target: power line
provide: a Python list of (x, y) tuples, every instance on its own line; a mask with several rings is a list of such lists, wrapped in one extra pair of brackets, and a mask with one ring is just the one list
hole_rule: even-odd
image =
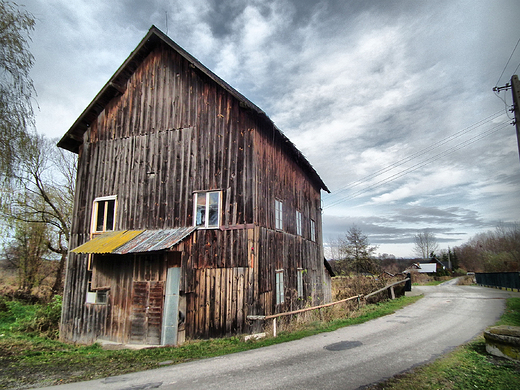
[(326, 209), (348, 200), (355, 198), (371, 190), (378, 188), (383, 185), (396, 180), (427, 165), (432, 163), (440, 158), (453, 153), (499, 131), (509, 126), (509, 122), (504, 122), (491, 129), (479, 134), (452, 147), (425, 160), (424, 160), (389, 177), (379, 181), (367, 187), (340, 199), (330, 204), (324, 206), (324, 209)]
[[(505, 72), (510, 61), (520, 42), (520, 37), (516, 44), (505, 66), (495, 86), (496, 87), (497, 87), (502, 77)], [(517, 68), (518, 70), (518, 67)], [(515, 71), (516, 73), (516, 70)]]
[(367, 187), (324, 207), (324, 209), (334, 206), (340, 203), (357, 197), (371, 190), (378, 188), (384, 184), (391, 182), (398, 179), (427, 165), (440, 158), (455, 152), (488, 136), (504, 128), (507, 123), (503, 123), (495, 128), (494, 128), (476, 136), (432, 157), (428, 160), (424, 160), (416, 164), (385, 179), (379, 181)]
[(518, 69), (519, 69), (520, 65), (520, 62), (515, 69), (513, 73), (513, 75), (516, 74)]
[(510, 109), (511, 105), (508, 104), (506, 99), (507, 95), (503, 98), (500, 95), (501, 90), (507, 91), (510, 87), (511, 87), (509, 83), (504, 87), (500, 88), (495, 88), (493, 89), (496, 97), (500, 99), (504, 104), (504, 109), (506, 116), (511, 120), (515, 120), (513, 119), (515, 118), (510, 115)]
[(339, 193), (343, 192), (345, 190), (353, 188), (363, 184), (369, 180), (383, 174), (420, 156), (423, 156), (425, 152), (430, 152), (436, 149), (454, 139), (459, 138), (469, 132), (493, 120), (502, 114), (502, 109), (477, 122), (426, 147), (412, 154), (389, 165), (378, 170), (377, 171), (358, 180), (350, 183), (343, 187), (341, 187), (328, 197), (329, 200), (335, 197)]

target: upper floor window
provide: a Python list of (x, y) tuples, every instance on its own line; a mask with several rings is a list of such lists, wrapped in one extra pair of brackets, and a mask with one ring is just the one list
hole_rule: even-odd
[(316, 234), (315, 225), (315, 221), (311, 219), (310, 222), (310, 237), (311, 241), (316, 241)]
[(101, 197), (95, 199), (93, 204), (92, 221), (92, 232), (97, 233), (109, 231), (113, 231), (115, 228), (115, 222), (117, 203), (117, 196), (113, 196)]
[(296, 210), (296, 234), (301, 236), (302, 234), (302, 215), (300, 211)]
[(194, 205), (195, 203), (194, 222), (195, 226), (205, 228), (216, 228), (220, 226), (221, 212), (221, 191), (211, 191), (209, 192), (198, 192), (194, 194)]
[(275, 228), (278, 230), (283, 230), (283, 202), (277, 199), (275, 201)]

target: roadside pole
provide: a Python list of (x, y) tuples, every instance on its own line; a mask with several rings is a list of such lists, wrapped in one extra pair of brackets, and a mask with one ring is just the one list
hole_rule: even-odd
[(520, 156), (520, 83), (519, 79), (517, 75), (513, 75), (511, 79), (511, 83), (513, 99), (513, 108), (515, 117), (515, 121), (514, 121), (516, 128), (517, 140), (519, 152), (519, 158)]

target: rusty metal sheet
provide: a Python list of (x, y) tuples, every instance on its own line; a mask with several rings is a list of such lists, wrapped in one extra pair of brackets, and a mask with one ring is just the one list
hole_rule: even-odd
[(102, 234), (71, 251), (75, 253), (114, 254), (144, 253), (169, 249), (180, 242), (192, 233), (197, 227), (180, 227), (180, 228), (160, 230), (132, 230), (108, 232)]
[(147, 230), (133, 239), (129, 241), (112, 252), (112, 253), (117, 254), (142, 253), (169, 249), (179, 243), (197, 229), (193, 227), (182, 227), (173, 229), (157, 230)]
[(104, 254), (113, 253), (113, 251), (141, 234), (145, 230), (127, 230), (123, 231), (118, 231), (106, 232), (79, 246), (71, 251), (75, 253), (81, 253)]

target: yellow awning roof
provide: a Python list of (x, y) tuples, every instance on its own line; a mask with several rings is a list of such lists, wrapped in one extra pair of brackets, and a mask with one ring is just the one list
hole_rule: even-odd
[(127, 230), (123, 231), (117, 231), (107, 232), (100, 235), (72, 250), (75, 253), (83, 253), (104, 254), (111, 253), (137, 236), (144, 232), (144, 230)]
[(118, 254), (141, 253), (168, 250), (174, 247), (193, 233), (197, 229), (194, 225), (189, 227), (181, 227), (169, 229), (155, 230), (131, 230), (107, 232), (100, 235), (72, 250), (75, 253), (106, 254)]

